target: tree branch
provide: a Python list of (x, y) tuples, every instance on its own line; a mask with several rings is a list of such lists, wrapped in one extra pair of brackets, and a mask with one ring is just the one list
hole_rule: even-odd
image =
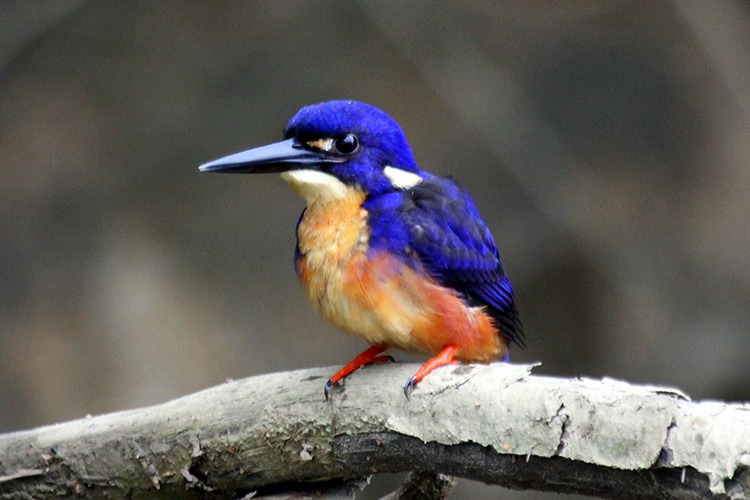
[(348, 378), (346, 388), (335, 390), (330, 404), (323, 400), (323, 384), (333, 369), (314, 369), (265, 375), (228, 383), (157, 406), (99, 416), (0, 436), (0, 498), (43, 498), (73, 493), (83, 496), (121, 495), (201, 497), (210, 494), (239, 497), (305, 489), (341, 488), (347, 481), (382, 472), (423, 471), (474, 479), (511, 488), (541, 490), (623, 498), (750, 498), (750, 406), (713, 402), (693, 403), (674, 389), (630, 385), (610, 380), (562, 379), (529, 375), (531, 366), (502, 364), (461, 366), (439, 369), (420, 383), (408, 401), (402, 394), (402, 383), (415, 371), (416, 365), (386, 365), (366, 367)]

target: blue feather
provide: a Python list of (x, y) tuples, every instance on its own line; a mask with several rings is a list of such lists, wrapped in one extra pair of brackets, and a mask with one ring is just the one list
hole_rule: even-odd
[(460, 291), (471, 305), (484, 305), (503, 334), (521, 346), (525, 341), (515, 302), (512, 287), (504, 272), (492, 237), (469, 196), (449, 179), (426, 175), (423, 181), (412, 188), (369, 198), (363, 206), (368, 210), (368, 221), (371, 228), (371, 248), (381, 248), (401, 257), (412, 266), (429, 273), (437, 282)]

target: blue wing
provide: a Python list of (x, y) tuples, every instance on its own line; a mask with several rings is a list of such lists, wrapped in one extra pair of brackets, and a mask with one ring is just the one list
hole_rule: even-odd
[(413, 188), (379, 197), (378, 201), (368, 208), (381, 213), (398, 213), (398, 220), (379, 220), (378, 231), (384, 243), (395, 251), (399, 248), (406, 249), (406, 254), (416, 254), (417, 259), (438, 282), (461, 292), (472, 305), (483, 305), (496, 322), (497, 326), (507, 338), (520, 345), (524, 345), (524, 337), (510, 282), (504, 272), (491, 234), (478, 213), (474, 204), (465, 192), (448, 179), (429, 176)]

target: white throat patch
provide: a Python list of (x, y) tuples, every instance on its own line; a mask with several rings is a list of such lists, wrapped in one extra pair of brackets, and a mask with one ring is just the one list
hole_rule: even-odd
[(420, 183), (423, 179), (417, 174), (393, 167), (387, 166), (383, 169), (383, 173), (389, 180), (393, 187), (400, 189), (409, 189)]
[(283, 172), (280, 174), (282, 179), (290, 185), (296, 194), (309, 204), (318, 201), (330, 201), (344, 198), (348, 194), (349, 188), (335, 177), (329, 174), (320, 171), (304, 169)]

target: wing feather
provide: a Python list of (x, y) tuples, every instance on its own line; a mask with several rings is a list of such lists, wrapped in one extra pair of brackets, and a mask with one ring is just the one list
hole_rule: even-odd
[(399, 218), (404, 223), (408, 238), (408, 245), (433, 277), (442, 284), (455, 288), (464, 294), (472, 305), (485, 305), (503, 334), (519, 345), (524, 345), (524, 335), (515, 303), (513, 289), (504, 271), (491, 234), (468, 195), (450, 180), (436, 177), (427, 177), (420, 183), (404, 192)]

